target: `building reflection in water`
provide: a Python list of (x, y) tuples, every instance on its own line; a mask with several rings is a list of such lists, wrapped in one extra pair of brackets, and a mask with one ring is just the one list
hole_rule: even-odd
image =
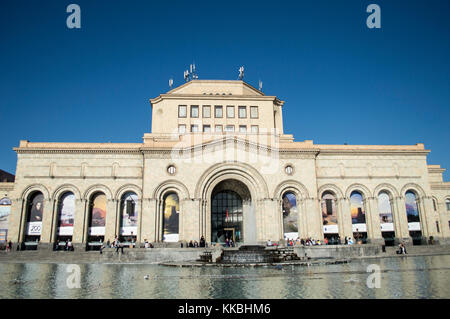
[[(227, 298), (249, 298), (253, 299), (268, 298), (285, 299), (296, 298), (450, 298), (450, 256), (409, 257), (404, 257), (354, 261), (348, 264), (304, 267), (282, 267), (248, 268), (244, 267), (232, 268), (190, 268), (168, 267), (153, 265), (133, 264), (80, 264), (80, 289), (67, 287), (67, 278), (72, 274), (67, 271), (68, 264), (0, 264), (0, 298), (65, 298), (69, 299), (88, 298), (180, 298), (184, 299)], [(379, 265), (381, 270), (381, 288), (367, 288), (367, 267), (371, 264)], [(149, 274), (149, 280), (143, 279)]]

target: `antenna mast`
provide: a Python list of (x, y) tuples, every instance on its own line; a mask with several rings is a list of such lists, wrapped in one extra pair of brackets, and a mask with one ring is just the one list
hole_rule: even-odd
[(242, 81), (244, 77), (244, 66), (241, 66), (239, 69), (239, 80), (240, 80)]

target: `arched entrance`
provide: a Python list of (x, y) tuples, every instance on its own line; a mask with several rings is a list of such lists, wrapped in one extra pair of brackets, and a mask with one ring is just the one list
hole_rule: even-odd
[(247, 186), (243, 183), (237, 180), (229, 179), (221, 182), (214, 187), (211, 197), (211, 242), (216, 243), (225, 243), (226, 239), (231, 239), (236, 243), (241, 243), (245, 240), (253, 241), (256, 240), (256, 222), (252, 205), (251, 204), (251, 195)]

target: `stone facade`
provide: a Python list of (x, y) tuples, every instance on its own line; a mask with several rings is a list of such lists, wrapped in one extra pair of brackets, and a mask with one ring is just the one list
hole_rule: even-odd
[[(132, 191), (137, 197), (137, 223), (135, 239), (140, 244), (146, 239), (152, 242), (162, 242), (164, 237), (164, 200), (167, 194), (177, 194), (179, 200), (178, 217), (178, 241), (199, 240), (202, 235), (208, 242), (212, 242), (212, 196), (227, 185), (242, 197), (243, 239), (248, 243), (280, 240), (284, 238), (282, 205), (283, 195), (287, 192), (295, 195), (297, 208), (295, 212), (298, 238), (324, 239), (323, 210), (324, 194), (332, 194), (337, 213), (337, 226), (334, 233), (342, 238), (354, 236), (351, 213), (351, 195), (355, 190), (363, 196), (367, 242), (383, 243), (378, 204), (380, 191), (388, 194), (392, 212), (392, 225), (396, 240), (411, 242), (405, 199), (406, 192), (415, 194), (420, 220), (420, 230), (423, 242), (431, 236), (440, 243), (450, 239), (449, 219), (450, 183), (442, 181), (442, 170), (439, 166), (427, 164), (427, 151), (423, 144), (400, 146), (358, 145), (319, 145), (311, 141), (295, 142), (292, 135), (284, 134), (282, 122), (282, 107), (284, 102), (273, 96), (267, 96), (242, 81), (215, 81), (193, 80), (151, 100), (152, 112), (152, 133), (144, 134), (143, 143), (34, 143), (22, 140), (15, 150), (18, 156), (15, 183), (8, 188), (6, 194), (12, 201), (8, 236), (14, 243), (26, 240), (30, 197), (38, 192), (43, 195), (42, 227), (39, 239), (41, 245), (53, 243), (58, 237), (58, 208), (65, 193), (72, 192), (75, 198), (72, 241), (82, 246), (88, 242), (93, 195), (100, 193), (106, 195), (106, 219), (102, 240), (113, 240), (121, 231), (122, 195)], [(210, 106), (209, 116), (203, 117), (203, 106)], [(216, 106), (222, 106), (222, 117), (216, 117)]]

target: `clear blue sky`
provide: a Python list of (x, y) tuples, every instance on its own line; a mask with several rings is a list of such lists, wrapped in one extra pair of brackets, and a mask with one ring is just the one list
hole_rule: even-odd
[[(15, 173), (16, 155), (12, 150), (21, 140), (59, 142), (141, 142), (143, 134), (150, 131), (151, 109), (148, 100), (168, 90), (168, 79), (173, 77), (175, 86), (183, 84), (183, 72), (192, 61), (196, 62), (200, 79), (237, 79), (239, 65), (245, 65), (245, 81), (256, 86), (260, 78), (264, 84), (263, 91), (286, 101), (284, 109), (284, 132), (294, 134), (297, 141), (311, 139), (320, 144), (413, 144), (421, 142), (430, 150), (428, 164), (439, 164), (450, 170), (450, 1), (381, 1), (377, 0), (313, 1), (165, 1), (79, 0), (37, 1), (1, 0), (0, 5), (0, 119), (0, 168)], [(375, 2), (381, 6), (382, 29), (368, 29), (366, 25), (366, 6)], [(81, 30), (66, 28), (66, 8), (71, 2), (81, 6)], [(445, 172), (446, 179), (450, 180), (450, 172)]]

